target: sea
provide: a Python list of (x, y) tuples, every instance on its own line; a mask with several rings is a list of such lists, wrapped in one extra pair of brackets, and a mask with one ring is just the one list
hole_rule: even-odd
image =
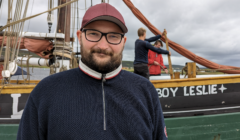
[[(30, 80), (41, 80), (46, 77), (50, 75), (50, 68), (34, 68), (30, 67), (29, 70), (30, 76)], [(11, 77), (11, 80), (23, 80), (23, 77), (24, 76), (24, 79), (28, 78), (27, 77), (27, 75), (15, 75)], [(27, 71), (27, 69), (25, 68), (22, 69), (25, 71)]]

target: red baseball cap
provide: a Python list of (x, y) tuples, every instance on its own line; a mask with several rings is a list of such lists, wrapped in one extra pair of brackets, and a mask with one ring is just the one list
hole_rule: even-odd
[(107, 3), (102, 3), (91, 7), (87, 10), (83, 18), (81, 28), (80, 30), (90, 23), (94, 21), (100, 20), (104, 20), (113, 22), (119, 26), (125, 34), (128, 30), (126, 26), (123, 18), (119, 11), (115, 8), (109, 4)]

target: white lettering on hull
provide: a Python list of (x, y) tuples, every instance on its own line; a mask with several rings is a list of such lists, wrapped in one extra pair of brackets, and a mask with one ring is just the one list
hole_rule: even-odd
[(12, 112), (13, 114), (11, 116), (12, 119), (21, 119), (21, 118), (23, 111), (24, 110), (18, 111), (18, 107), (19, 97), (21, 97), (21, 94), (11, 94), (11, 96), (13, 99), (13, 103)]
[[(180, 96), (200, 96), (205, 95), (203, 96), (214, 94), (223, 93), (227, 88), (224, 87), (222, 83), (222, 87), (217, 89), (217, 85), (216, 84), (214, 85), (204, 85), (194, 86), (178, 88), (179, 87), (173, 88), (161, 88), (163, 89), (158, 88), (156, 89), (158, 93), (160, 99), (161, 98), (173, 97)], [(177, 94), (181, 94), (182, 95), (177, 95)], [(183, 91), (178, 91), (181, 90)]]

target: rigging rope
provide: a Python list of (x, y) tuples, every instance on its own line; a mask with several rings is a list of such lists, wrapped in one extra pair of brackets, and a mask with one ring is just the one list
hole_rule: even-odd
[[(65, 7), (65, 12), (64, 25), (64, 31), (65, 37), (66, 35), (66, 22), (67, 16), (68, 6)], [(64, 67), (63, 62), (64, 55), (63, 55), (64, 53), (64, 49), (66, 44), (65, 43), (66, 37), (64, 39), (64, 43), (62, 49), (62, 67), (60, 69)], [(66, 69), (61, 69), (64, 70)]]
[[(201, 57), (196, 55), (188, 50), (182, 46), (174, 42), (169, 39), (168, 40), (169, 46), (174, 50), (183, 56), (184, 56), (189, 59), (197, 63), (209, 68), (214, 69), (220, 68), (225, 69), (229, 69), (240, 68), (238, 67), (228, 66), (224, 65), (220, 65), (216, 63), (210, 61)], [(138, 19), (146, 26), (148, 27), (148, 28), (153, 34), (158, 35), (162, 35), (162, 33), (148, 21), (146, 17), (136, 8), (130, 0), (123, 0), (124, 2)], [(240, 70), (236, 70), (232, 71), (228, 70), (222, 70), (221, 72), (232, 74), (240, 74)], [(165, 38), (163, 35), (160, 39), (164, 42), (166, 42)]]
[[(79, 12), (78, 7), (79, 9), (78, 4), (78, 0), (77, 2), (77, 30), (79, 30)], [(78, 45), (79, 41), (77, 39), (77, 60), (78, 58), (78, 47), (79, 43)], [(80, 47), (81, 47), (81, 46), (80, 45)]]
[[(6, 42), (7, 46), (6, 44), (5, 54), (4, 61), (5, 59), (4, 64), (4, 70), (8, 69), (8, 64), (9, 60), (8, 62), (9, 58), (9, 53), (8, 53), (10, 50), (10, 37), (7, 38), (7, 44)], [(13, 0), (9, 0), (8, 3), (8, 18), (7, 22), (9, 25), (10, 21), (11, 19), (12, 21), (12, 4)], [(8, 32), (9, 33), (10, 33), (11, 29), (9, 26), (7, 30)]]
[[(33, 0), (32, 5), (32, 7), (30, 15), (32, 15), (33, 6), (34, 4), (34, 0)], [(29, 21), (27, 32), (28, 32), (30, 24), (31, 18)]]
[(1, 7), (3, 2), (3, 0), (0, 0), (0, 10), (1, 8), (0, 14), (0, 20), (1, 18), (2, 12), (2, 8)]
[[(57, 19), (57, 23), (56, 30), (58, 29), (59, 23), (58, 25), (59, 22), (59, 18), (61, 10), (61, 8), (57, 10), (60, 10), (58, 12)], [(56, 50), (56, 46), (57, 42), (56, 36), (57, 34), (56, 33), (59, 31), (56, 31), (54, 41), (55, 42), (54, 49), (55, 50)], [(55, 62), (55, 67), (57, 62), (56, 55), (57, 57), (57, 55), (55, 52), (54, 56)], [(62, 5), (62, 4), (60, 0), (60, 5)], [(51, 76), (51, 71), (50, 74)]]
[(38, 16), (48, 12), (51, 11), (58, 9), (72, 3), (76, 1), (79, 1), (77, 0), (73, 0), (71, 1), (70, 1), (66, 3), (51, 9), (41, 13), (31, 16), (27, 17), (22, 19), (8, 24), (0, 28), (0, 32), (1, 31), (6, 28), (13, 25), (23, 21), (28, 20), (30, 19)]
[[(19, 36), (17, 37), (16, 42), (14, 49), (14, 51), (12, 55), (11, 61), (13, 61), (14, 57), (14, 54), (16, 58), (18, 57), (19, 50), (22, 37), (23, 30), (25, 22), (24, 20), (21, 24), (20, 29), (19, 33), (20, 32), (20, 39), (18, 40), (20, 40), (17, 45), (18, 38)], [(27, 13), (28, 6), (29, 4), (29, 0), (27, 0), (24, 12), (23, 17), (24, 19), (26, 17)], [(16, 56), (15, 53), (15, 51), (17, 47), (17, 49)]]

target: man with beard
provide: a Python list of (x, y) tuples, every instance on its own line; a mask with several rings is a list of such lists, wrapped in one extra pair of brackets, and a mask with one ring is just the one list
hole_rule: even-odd
[(75, 139), (88, 140), (113, 140), (117, 139), (122, 140), (135, 140), (142, 139), (167, 140), (165, 124), (159, 99), (155, 87), (146, 79), (129, 72), (121, 70), (122, 53), (127, 38), (124, 34), (128, 32), (123, 17), (115, 8), (108, 4), (103, 3), (94, 6), (88, 9), (83, 17), (81, 29), (77, 33), (78, 39), (81, 45), (81, 52), (82, 56), (78, 68), (52, 75), (41, 81), (31, 93), (24, 111), (21, 121), (18, 133), (17, 140), (43, 140), (47, 139), (52, 140), (71, 140)]

